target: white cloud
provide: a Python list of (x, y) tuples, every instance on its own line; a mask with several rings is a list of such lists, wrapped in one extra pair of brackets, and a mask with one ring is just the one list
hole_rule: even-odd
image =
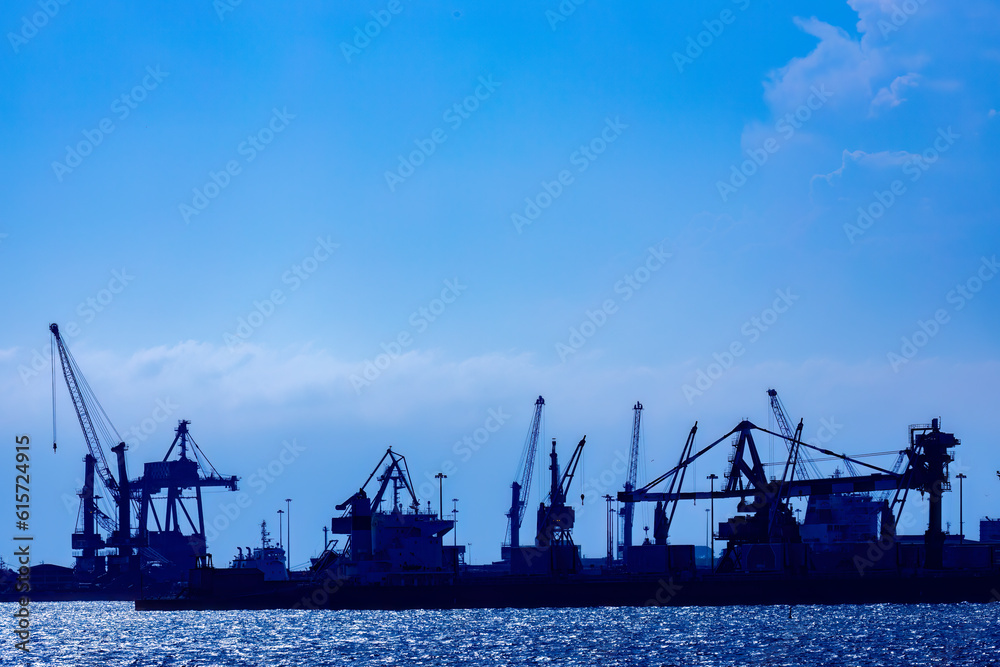
[(870, 116), (876, 116), (879, 110), (884, 107), (893, 108), (899, 105), (907, 99), (903, 96), (907, 87), (916, 87), (920, 79), (920, 75), (912, 72), (905, 75), (897, 77), (888, 87), (884, 87), (880, 89), (873, 99), (870, 106)]
[[(819, 42), (810, 54), (793, 59), (786, 65), (773, 71), (764, 83), (766, 99), (776, 117), (802, 103), (813, 86), (824, 84), (835, 94), (830, 106), (838, 109), (853, 121), (874, 116), (880, 111), (894, 107), (905, 101), (905, 90), (920, 84), (931, 90), (953, 90), (956, 82), (928, 80), (921, 71), (943, 54), (934, 47), (955, 50), (948, 42), (951, 37), (947, 27), (941, 22), (939, 9), (914, 1), (915, 8), (904, 11), (896, 0), (849, 0), (848, 4), (858, 15), (856, 39), (843, 29), (814, 18), (795, 18), (796, 25), (804, 32), (817, 38)], [(963, 13), (971, 14), (972, 10), (964, 7)]]
[(872, 82), (884, 69), (884, 63), (880, 52), (866, 47), (863, 42), (852, 39), (845, 30), (831, 25), (813, 17), (808, 19), (796, 18), (794, 23), (802, 30), (820, 40), (812, 52), (803, 57), (794, 58), (786, 65), (772, 72), (764, 83), (766, 100), (776, 117), (796, 108), (808, 98), (813, 88), (821, 84), (826, 85), (834, 95), (833, 105), (837, 105), (859, 97), (867, 100), (872, 97)]
[(832, 187), (838, 186), (851, 171), (856, 166), (872, 171), (896, 168), (919, 156), (905, 151), (881, 151), (869, 153), (861, 150), (850, 151), (844, 150), (842, 154), (841, 166), (827, 174), (814, 174), (809, 184), (812, 192), (816, 184), (821, 181)]

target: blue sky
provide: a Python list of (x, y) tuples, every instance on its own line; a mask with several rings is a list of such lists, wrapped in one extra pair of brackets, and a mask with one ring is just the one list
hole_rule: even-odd
[[(0, 372), (5, 438), (28, 432), (39, 445), (33, 480), (39, 558), (67, 564), (84, 444), (60, 384), (59, 452), (52, 455), (47, 323), (59, 322), (84, 372), (120, 431), (141, 428), (129, 451), (132, 474), (164, 452), (181, 417), (221, 472), (241, 476), (253, 503), (211, 545), (220, 561), (254, 538), (257, 524), (293, 497), (293, 560), (300, 562), (322, 545), (321, 528), (390, 444), (406, 455), (421, 481), (452, 461), (445, 495), (460, 498), (460, 535), (477, 563), (498, 557), (511, 483), (536, 395), (547, 398), (546, 434), (569, 447), (588, 434), (581, 480), (587, 495), (576, 536), (587, 554), (601, 555), (605, 523), (600, 496), (622, 485), (615, 458), (627, 451), (633, 403), (646, 405), (644, 464), (651, 478), (672, 466), (694, 420), (706, 445), (745, 417), (767, 426), (766, 388), (775, 386), (808, 436), (827, 418), (842, 426), (827, 446), (852, 454), (905, 447), (907, 425), (939, 416), (961, 439), (967, 522), (1000, 514), (1000, 486), (989, 418), (997, 402), (997, 210), (1000, 6), (994, 2), (710, 2), (691, 5), (541, 2), (515, 7), (474, 3), (363, 3), (347, 10), (313, 2), (291, 8), (206, 2), (167, 9), (17, 1), (3, 6), (0, 258), (6, 289)], [(305, 449), (262, 489), (247, 482), (292, 440)], [(454, 446), (486, 423), (491, 409), (510, 416), (466, 461)], [(703, 540), (703, 507), (689, 508), (678, 521), (674, 542)], [(150, 430), (158, 401), (178, 406)], [(697, 476), (723, 472), (722, 453)], [(946, 519), (957, 523), (957, 498), (947, 498)], [(218, 515), (222, 494), (209, 501), (209, 520)]]

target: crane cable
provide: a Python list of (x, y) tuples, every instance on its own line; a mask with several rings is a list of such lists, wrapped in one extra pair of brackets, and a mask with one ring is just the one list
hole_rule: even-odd
[[(52, 422), (53, 444), (53, 451), (55, 452), (57, 448), (56, 427), (57, 422), (56, 415), (56, 372), (54, 362), (55, 344), (53, 340), (50, 344), (50, 357), (51, 379), (52, 405)], [(54, 336), (49, 337), (54, 339)]]

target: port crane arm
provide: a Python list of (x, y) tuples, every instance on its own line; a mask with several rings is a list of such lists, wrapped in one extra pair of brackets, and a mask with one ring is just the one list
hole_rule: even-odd
[[(57, 348), (65, 381), (90, 453), (98, 463), (96, 467), (99, 478), (110, 493), (113, 501), (117, 503), (120, 495), (119, 486), (109, 467), (85, 397), (84, 388), (91, 397), (93, 395), (83, 380), (83, 389), (77, 375), (82, 378), (74, 359), (63, 341), (57, 323), (52, 323), (49, 328)], [(120, 442), (120, 437), (111, 424), (98, 402), (94, 399), (97, 408), (106, 421), (105, 432), (108, 426)]]
[(507, 532), (509, 544), (514, 547), (519, 547), (519, 532), (522, 525), (527, 505), (534, 468), (543, 410), (545, 403), (543, 396), (539, 396), (536, 401), (532, 420), (529, 427), (518, 468), (520, 472), (520, 483), (516, 478), (512, 485), (512, 497), (510, 510), (507, 515), (509, 520)]
[[(636, 488), (638, 472), (638, 466), (641, 432), (641, 415), (643, 408), (642, 403), (637, 401), (633, 408), (634, 412), (629, 458), (629, 466), (623, 491), (630, 492)], [(620, 541), (623, 547), (623, 555), (632, 545), (632, 537), (635, 505), (627, 502), (620, 512), (622, 519), (621, 537)]]
[(519, 505), (517, 521), (519, 526), (522, 524), (534, 471), (542, 414), (545, 402), (543, 397), (539, 396), (535, 403), (535, 409), (520, 463), (521, 472)]
[[(877, 491), (895, 491), (900, 485), (902, 475), (884, 475), (874, 474), (855, 477), (828, 478), (816, 480), (798, 480), (788, 483), (782, 495), (786, 497), (800, 497), (814, 494), (829, 495), (835, 493), (863, 493)], [(737, 488), (732, 490), (726, 489), (711, 492), (707, 491), (689, 492), (654, 492), (626, 494), (619, 491), (619, 499), (624, 502), (688, 500), (700, 500), (734, 498), (742, 498), (754, 493), (753, 489)]]
[(626, 479), (626, 483), (630, 489), (634, 489), (637, 482), (639, 452), (641, 428), (641, 414), (643, 407), (641, 403), (637, 402), (634, 407), (634, 415), (631, 441), (630, 446), (629, 466)]
[(562, 477), (559, 487), (559, 491), (562, 498), (565, 499), (569, 491), (569, 488), (582, 455), (583, 448), (585, 444), (586, 435), (578, 443)]
[(348, 508), (353, 500), (358, 497), (365, 497), (365, 489), (379, 471), (386, 459), (390, 460), (383, 473), (378, 479), (381, 483), (377, 492), (372, 499), (371, 505), (372, 511), (376, 510), (381, 502), (389, 482), (395, 480), (401, 483), (401, 488), (405, 488), (409, 494), (411, 500), (410, 507), (415, 510), (419, 509), (419, 502), (413, 487), (404, 456), (392, 452), (391, 446), (380, 460), (357, 493), (353, 495), (343, 503), (336, 506), (337, 511)]
[[(784, 406), (775, 389), (769, 389), (767, 392), (769, 400), (778, 428), (783, 435), (786, 441), (786, 445), (791, 449), (794, 440), (799, 440), (801, 435), (802, 422), (801, 418), (798, 429), (794, 435)], [(799, 451), (794, 457), (797, 460), (808, 470), (809, 474), (816, 478), (822, 477), (820, 470), (810, 458)]]
[[(716, 491), (714, 495), (708, 492), (681, 493), (677, 491), (669, 491), (665, 493), (654, 493), (650, 490), (676, 475), (684, 468), (726, 439), (735, 434), (757, 430), (774, 436), (792, 441), (794, 445), (803, 446), (840, 459), (847, 460), (880, 473), (863, 476), (845, 477), (836, 479), (799, 480), (790, 483), (788, 496), (809, 495), (804, 490), (804, 485), (812, 485), (817, 488), (816, 493), (825, 492), (817, 489), (820, 483), (834, 483), (839, 487), (847, 488), (851, 484), (865, 479), (877, 484), (878, 488), (861, 488), (865, 483), (857, 483), (855, 492), (896, 489), (904, 479), (905, 474), (899, 474), (827, 449), (815, 446), (798, 439), (790, 438), (745, 421), (695, 454), (684, 457), (678, 465), (646, 485), (630, 493), (619, 492), (618, 497), (622, 502), (648, 501), (680, 499), (724, 498), (743, 497), (753, 490), (737, 487), (732, 479), (726, 489)], [(686, 445), (684, 452), (689, 451)]]

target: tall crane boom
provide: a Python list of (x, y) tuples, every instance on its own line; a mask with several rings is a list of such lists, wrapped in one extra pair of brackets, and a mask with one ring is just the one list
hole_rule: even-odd
[(512, 485), (512, 500), (510, 510), (508, 514), (509, 522), (508, 532), (510, 538), (509, 543), (512, 548), (519, 548), (519, 531), (522, 524), (534, 469), (542, 415), (545, 402), (541, 395), (536, 399), (533, 417), (527, 435), (519, 464), (520, 482), (515, 480)]
[[(801, 431), (794, 433), (787, 416), (787, 414), (776, 390), (772, 389), (768, 389), (767, 393), (769, 397), (771, 407), (780, 432), (784, 437), (789, 450), (791, 456), (794, 441), (798, 441)], [(803, 452), (798, 452), (794, 458), (799, 460), (804, 466), (808, 468), (809, 474), (814, 478), (819, 478), (823, 475), (810, 457)], [(803, 427), (800, 419), (799, 430)]]
[(792, 430), (783, 406), (777, 394), (776, 390), (772, 389), (768, 389), (767, 393), (769, 397), (771, 407), (781, 433), (787, 437), (792, 437)]
[[(582, 454), (585, 443), (586, 436), (584, 436), (576, 446), (559, 484), (558, 489), (559, 502), (564, 503), (568, 495), (570, 486), (575, 475), (576, 470), (582, 458)], [(552, 498), (553, 503), (557, 500)], [(555, 464), (558, 473), (558, 466)], [(581, 494), (581, 500), (584, 498)]]
[[(633, 409), (634, 415), (629, 460), (629, 466), (624, 488), (626, 493), (634, 491), (636, 487), (638, 470), (639, 450), (641, 430), (641, 414), (643, 407), (638, 400)], [(632, 538), (634, 515), (634, 503), (626, 503), (622, 511), (623, 520), (622, 541), (625, 552), (632, 546)]]
[[(96, 473), (116, 504), (121, 500), (119, 486), (109, 467), (83, 391), (78, 378), (79, 370), (60, 334), (58, 324), (52, 323), (49, 327), (58, 351), (66, 384), (72, 400), (90, 453), (97, 460)], [(105, 421), (119, 441), (121, 440), (98, 403), (96, 407), (104, 417)], [(84, 388), (91, 397), (92, 393), (84, 380)]]

